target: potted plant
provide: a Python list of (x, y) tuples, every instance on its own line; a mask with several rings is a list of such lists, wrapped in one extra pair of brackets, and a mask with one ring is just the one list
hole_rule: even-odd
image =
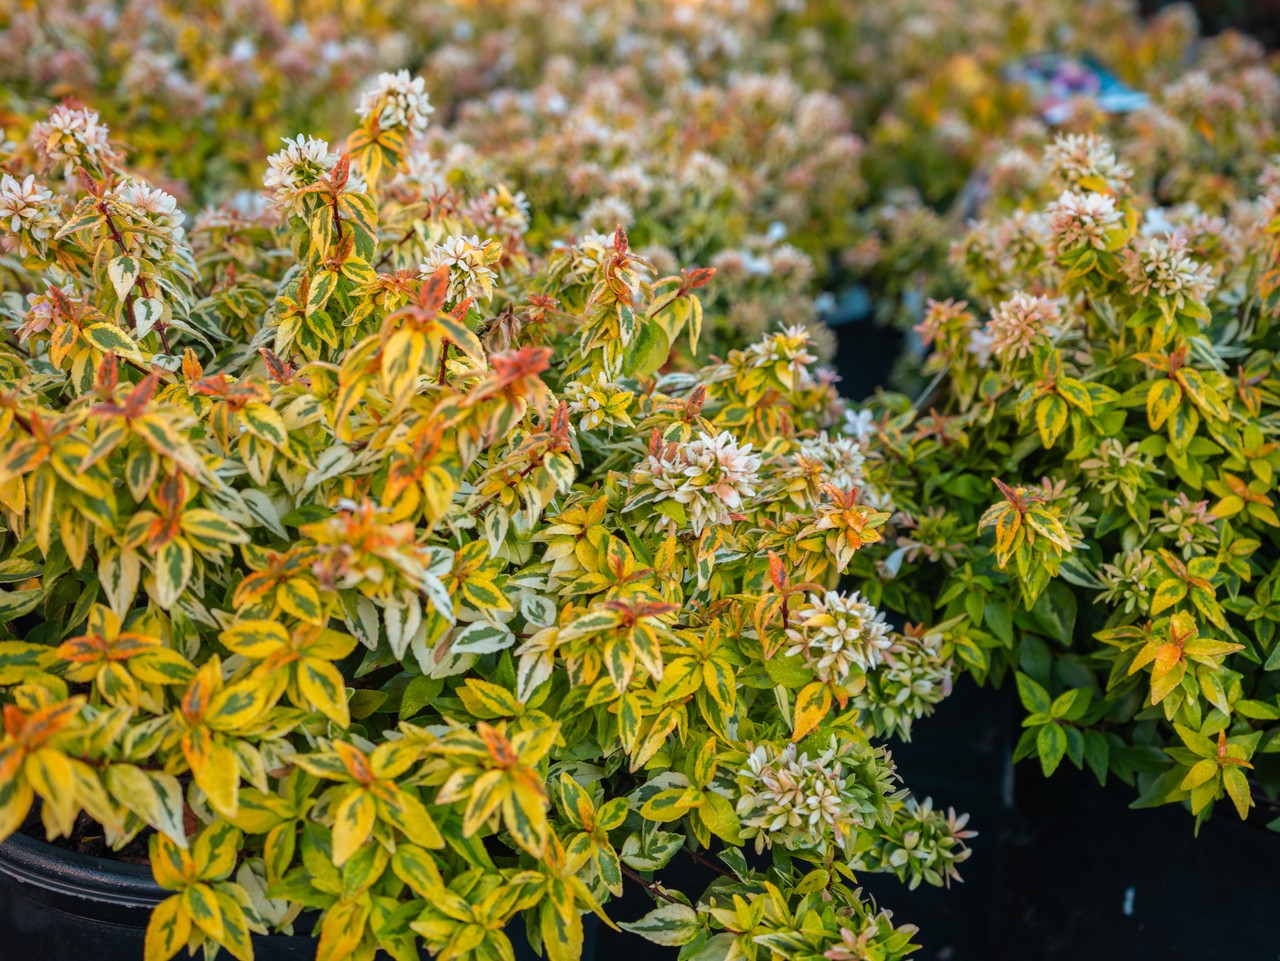
[(934, 350), (925, 368), (940, 384), (925, 416), (901, 398), (883, 397), (882, 416), (867, 413), (867, 434), (895, 447), (876, 467), (911, 519), (891, 535), (895, 549), (878, 563), (898, 580), (869, 586), (874, 600), (917, 617), (941, 619), (957, 635), (957, 656), (979, 680), (1014, 676), (1027, 717), (1014, 759), (1037, 756), (1046, 775), (1067, 760), (1104, 780), (1111, 774), (1139, 787), (1138, 806), (1184, 803), (1201, 823), (1221, 800), (1246, 819), (1260, 792), (1275, 798), (1280, 709), (1274, 563), (1280, 519), (1275, 511), (1274, 476), (1280, 457), (1273, 439), (1280, 222), (1275, 166), (1264, 164), (1243, 118), (1237, 170), (1262, 172), (1227, 181), (1210, 163), (1183, 171), (1180, 182), (1228, 194), (1219, 205), (1158, 206), (1144, 181), (1097, 135), (1061, 135), (1046, 149), (1039, 178), (1053, 200), (980, 221), (958, 248), (977, 298), (991, 309), (985, 322), (963, 302), (932, 303), (919, 330)]
[[(265, 934), (314, 932), (306, 957), (512, 959), (514, 929), (549, 959), (579, 958), (587, 913), (612, 926), (604, 904), (634, 883), (658, 905), (629, 930), (692, 957), (899, 958), (915, 934), (859, 895), (857, 871), (889, 870), (911, 884), (947, 884), (967, 854), (965, 819), (908, 797), (877, 734), (904, 732), (950, 689), (952, 643), (936, 630), (896, 631), (858, 594), (835, 585), (888, 518), (882, 491), (859, 494), (871, 449), (842, 430), (842, 402), (812, 356), (805, 328), (785, 328), (718, 360), (697, 361), (707, 268), (656, 277), (620, 231), (530, 250), (524, 204), (501, 186), (423, 185), (405, 163), (432, 111), (420, 79), (385, 74), (364, 97), (344, 153), (300, 134), (269, 160), (266, 209), (224, 206), (198, 216), (188, 233), (173, 197), (130, 174), (91, 110), (70, 104), (32, 129), (34, 173), (0, 178), (5, 247), (0, 354), (0, 506), (2, 514), (0, 837), (34, 832), (104, 857), (75, 864), (25, 838), (0, 846), (0, 871), (75, 899), (116, 850), (147, 863), (154, 887), (127, 864), (113, 882), (136, 909), (163, 892), (146, 922), (145, 961), (202, 948), (244, 959), (295, 948)], [(684, 861), (714, 866), (716, 882), (688, 893), (663, 881)]]

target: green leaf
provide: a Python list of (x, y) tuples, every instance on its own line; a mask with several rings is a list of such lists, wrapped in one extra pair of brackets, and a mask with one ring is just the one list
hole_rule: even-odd
[(187, 837), (183, 822), (183, 792), (176, 778), (167, 774), (149, 772), (130, 764), (112, 764), (104, 773), (105, 786), (114, 798), (150, 826), (161, 832), (182, 848), (187, 848)]
[(96, 349), (103, 352), (113, 352), (117, 354), (130, 356), (137, 355), (138, 351), (137, 345), (125, 331), (116, 325), (108, 323), (97, 323), (86, 326), (83, 330), (83, 336)]
[(640, 814), (647, 820), (663, 823), (674, 821), (684, 816), (696, 802), (689, 792), (680, 788), (671, 788), (660, 791), (649, 799), (641, 806)]
[(702, 821), (711, 832), (722, 840), (732, 845), (742, 845), (741, 826), (732, 803), (725, 797), (713, 791), (708, 791), (703, 793), (703, 802), (698, 808), (698, 814)]
[(662, 904), (635, 922), (619, 922), (619, 927), (632, 933), (637, 934), (656, 944), (671, 947), (687, 944), (695, 938), (700, 929), (697, 913), (690, 906), (678, 902)]
[(1067, 740), (1066, 733), (1058, 723), (1049, 723), (1040, 728), (1036, 740), (1037, 752), (1040, 758), (1044, 775), (1049, 777), (1054, 772), (1060, 763), (1067, 749)]
[(1239, 816), (1242, 820), (1247, 818), (1249, 809), (1253, 803), (1249, 784), (1242, 770), (1237, 766), (1227, 766), (1223, 771), (1223, 784), (1236, 809)]
[(1049, 714), (1052, 703), (1048, 693), (1043, 687), (1027, 675), (1019, 671), (1016, 676), (1016, 682), (1020, 699), (1024, 707), (1030, 712), (1034, 713)]

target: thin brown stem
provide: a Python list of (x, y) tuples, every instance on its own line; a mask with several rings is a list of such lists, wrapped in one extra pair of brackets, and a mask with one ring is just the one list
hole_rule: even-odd
[[(104, 218), (109, 231), (114, 241), (122, 254), (129, 254), (122, 235), (114, 222), (104, 201), (99, 201), (97, 208)], [(162, 322), (157, 322), (156, 329), (165, 355), (172, 355), (172, 351), (167, 339), (167, 325)], [(127, 321), (131, 326), (135, 323), (134, 310), (133, 286), (125, 297), (125, 306), (127, 317)], [(134, 286), (140, 290), (144, 298), (150, 298), (150, 293), (144, 277), (138, 276), (135, 281)]]
[(446, 376), (446, 364), (451, 343), (448, 339), (445, 339), (442, 345), (438, 376), (438, 385), (444, 385)]
[(375, 264), (375, 270), (380, 270), (391, 258), (400, 247), (414, 237), (416, 224), (410, 227), (397, 241), (386, 250)]
[(664, 891), (659, 883), (647, 881), (637, 872), (625, 865), (620, 865), (623, 875), (629, 879), (641, 885), (656, 899), (661, 899), (669, 903), (681, 903), (676, 898)]
[[(479, 517), (493, 502), (496, 497), (490, 497), (472, 511), (473, 516)], [(519, 479), (524, 479), (542, 463), (540, 459), (523, 468), (519, 475)]]
[(343, 238), (342, 220), (337, 197), (335, 196), (332, 203), (333, 215), (333, 221), (337, 240), (342, 242)]

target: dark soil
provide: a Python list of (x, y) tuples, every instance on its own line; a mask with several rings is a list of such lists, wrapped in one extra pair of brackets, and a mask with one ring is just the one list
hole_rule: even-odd
[(145, 829), (120, 850), (114, 850), (106, 844), (101, 827), (83, 812), (79, 814), (71, 836), (47, 840), (42, 822), (38, 819), (38, 806), (32, 810), (34, 815), (22, 828), (22, 833), (50, 844), (60, 849), (92, 857), (135, 864), (146, 865), (150, 863), (148, 851), (151, 829)]

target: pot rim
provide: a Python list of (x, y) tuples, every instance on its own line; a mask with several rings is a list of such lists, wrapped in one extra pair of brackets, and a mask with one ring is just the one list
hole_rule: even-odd
[(17, 832), (0, 843), (0, 872), (20, 883), (56, 894), (129, 907), (151, 909), (170, 895), (154, 881), (149, 867), (85, 855), (63, 849), (34, 837)]

